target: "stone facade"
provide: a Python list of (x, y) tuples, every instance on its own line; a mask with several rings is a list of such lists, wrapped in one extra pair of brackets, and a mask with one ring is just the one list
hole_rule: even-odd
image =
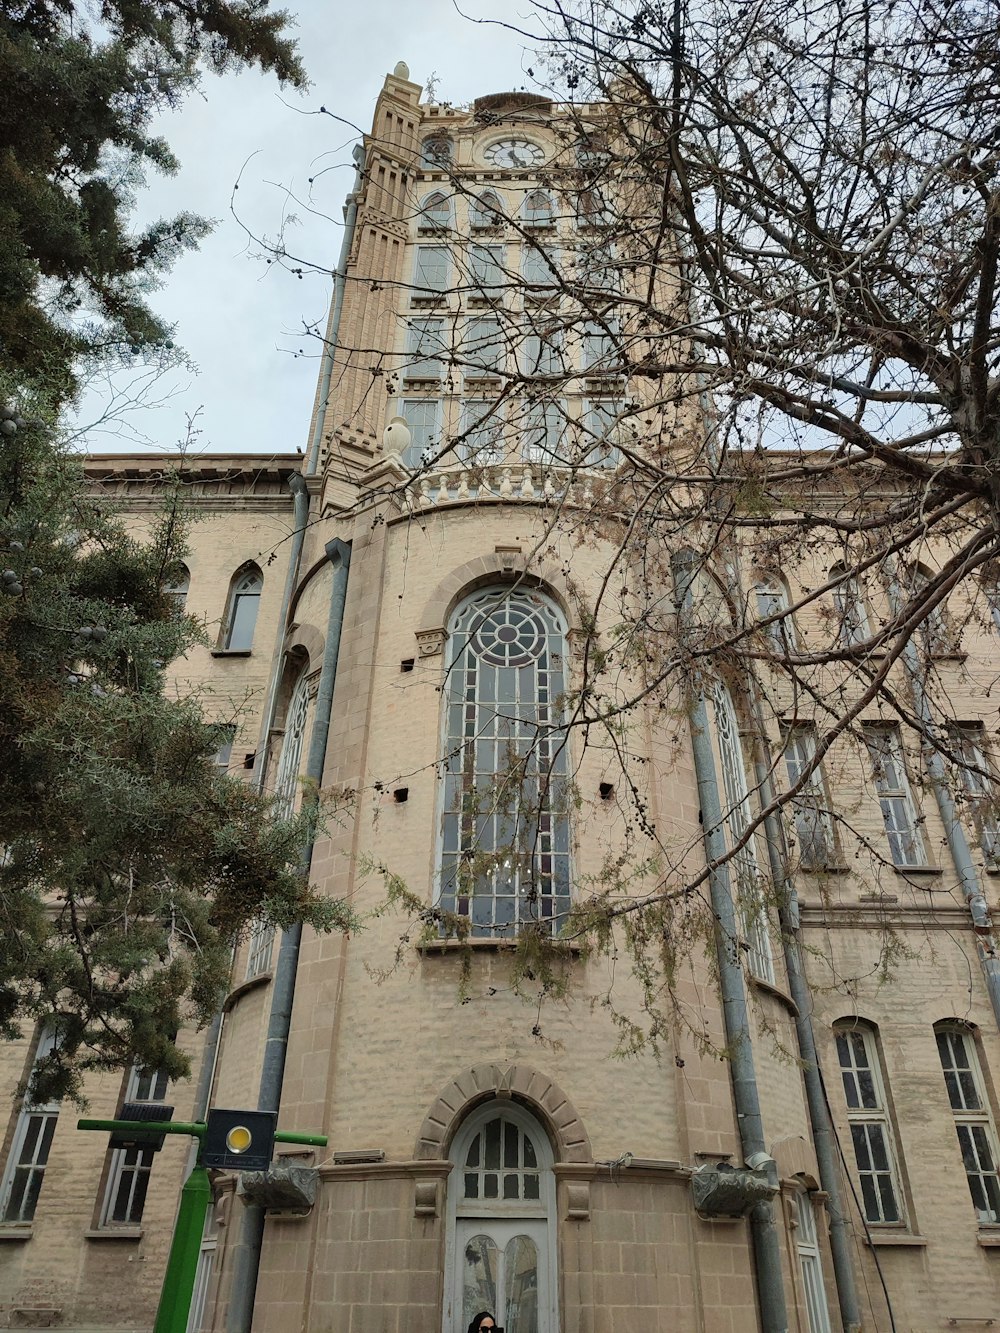
[[(619, 1014), (641, 1014), (645, 995), (625, 958), (568, 946), (555, 965), (565, 992), (539, 1006), (529, 978), (512, 987), (512, 932), (483, 932), (467, 942), (421, 937), (403, 912), (383, 908), (388, 873), (428, 908), (438, 900), (442, 800), (442, 704), (455, 658), (447, 637), (454, 610), (476, 589), (530, 589), (562, 620), (570, 685), (594, 627), (585, 623), (615, 546), (588, 518), (603, 480), (585, 470), (554, 498), (552, 473), (530, 460), (411, 473), (382, 436), (403, 401), (429, 400), (386, 356), (403, 354), (414, 246), (428, 243), (415, 204), (444, 178), (421, 144), (447, 134), (455, 172), (502, 192), (526, 188), (517, 169), (489, 162), (489, 148), (510, 133), (551, 149), (553, 109), (514, 99), (491, 125), (465, 112), (423, 105), (404, 70), (387, 77), (366, 149), (335, 353), (321, 376), (310, 454), (263, 459), (205, 455), (183, 464), (195, 511), (187, 609), (220, 629), (217, 648), (195, 650), (175, 671), (177, 689), (198, 689), (219, 720), (235, 717), (232, 771), (279, 781), (297, 683), (304, 679), (311, 732), (338, 585), (326, 546), (335, 538), (351, 546), (322, 787), (336, 807), (310, 861), (314, 883), (353, 904), (366, 923), (358, 936), (303, 936), (281, 1100), (281, 1128), (329, 1135), (329, 1150), (280, 1152), (319, 1171), (318, 1201), (308, 1216), (267, 1218), (254, 1317), (255, 1333), (299, 1328), (354, 1333), (461, 1333), (463, 1281), (482, 1280), (483, 1254), (506, 1255), (512, 1281), (507, 1333), (635, 1333), (652, 1325), (688, 1333), (741, 1333), (762, 1326), (749, 1219), (698, 1216), (690, 1179), (701, 1167), (744, 1166), (713, 948), (697, 939), (672, 980), (681, 1022), (652, 1049), (614, 1060)], [(929, 864), (916, 874), (847, 862), (797, 874), (803, 956), (813, 995), (812, 1018), (843, 1169), (839, 1171), (864, 1328), (894, 1327), (915, 1332), (988, 1323), (1000, 1310), (1000, 1223), (973, 1210), (936, 1041), (936, 1024), (977, 1064), (984, 1133), (994, 1145), (1000, 1046), (973, 930), (930, 791), (917, 791)], [(100, 1224), (107, 1148), (61, 1113), (33, 1222), (0, 1225), (0, 1324), (123, 1330), (150, 1327), (185, 1151), (171, 1142), (156, 1161), (141, 1228)], [(842, 1327), (786, 959), (776, 921), (769, 923), (773, 977), (749, 979), (752, 1042), (789, 1327), (808, 1333)], [(650, 822), (704, 865), (690, 717), (682, 710), (633, 715), (625, 770), (610, 746), (571, 735), (573, 884), (595, 884), (628, 836), (627, 806), (603, 791), (628, 778), (643, 798)], [(255, 1105), (277, 953), (249, 941), (236, 959), (213, 1076), (214, 1105)], [(243, 1207), (232, 1178), (220, 1178), (204, 1269), (202, 1328), (225, 1329)], [(996, 653), (990, 626), (968, 624), (961, 657), (939, 664), (959, 720), (996, 726), (989, 693)], [(93, 485), (125, 500), (141, 529), (168, 459), (95, 458)], [(860, 756), (843, 752), (827, 762), (826, 781), (874, 845), (885, 832)], [(866, 1199), (856, 1150), (861, 1124), (876, 1126), (891, 1149), (892, 1207)], [(226, 649), (234, 577), (253, 564), (263, 577), (252, 647)], [(518, 1147), (510, 1185), (474, 1204), (469, 1177), (486, 1180), (490, 1125)], [(845, 1052), (875, 1071), (879, 1104), (864, 1117), (844, 1101)], [(305, 473), (310, 513), (287, 607), (282, 604), (295, 521), (289, 478)], [(31, 1056), (29, 1040), (4, 1052), (0, 1070), (10, 1093)], [(122, 1092), (110, 1077), (91, 1089), (92, 1114), (111, 1114)], [(818, 569), (783, 571), (790, 586), (815, 586)], [(881, 968), (887, 938), (896, 941), (891, 985)], [(179, 1117), (194, 1103), (187, 1085), (173, 1094)], [(19, 1125), (16, 1105), (3, 1143), (6, 1162)], [(820, 616), (796, 627), (805, 636), (825, 629)], [(995, 900), (994, 872), (982, 867), (985, 896)]]

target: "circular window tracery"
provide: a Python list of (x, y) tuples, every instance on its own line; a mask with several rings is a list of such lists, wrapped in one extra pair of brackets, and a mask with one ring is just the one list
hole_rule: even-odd
[(472, 648), (478, 657), (494, 666), (524, 666), (538, 660), (544, 650), (546, 642), (546, 626), (541, 617), (522, 601), (511, 598), (482, 616), (475, 626), (472, 635)]

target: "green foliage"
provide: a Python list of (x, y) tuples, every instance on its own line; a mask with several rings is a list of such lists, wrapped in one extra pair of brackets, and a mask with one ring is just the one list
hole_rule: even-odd
[(197, 244), (208, 224), (187, 212), (134, 232), (129, 225), (130, 208), (147, 166), (171, 173), (177, 164), (167, 145), (148, 130), (155, 113), (176, 105), (193, 86), (203, 65), (219, 73), (233, 66), (255, 65), (299, 86), (305, 79), (293, 46), (283, 34), (288, 15), (267, 10), (265, 0), (199, 0), (197, 7), (174, 0), (106, 0), (100, 7), (100, 27), (90, 22), (89, 7), (66, 0), (0, 0), (0, 293), (0, 363), (7, 372), (63, 401), (73, 395), (77, 359), (85, 355), (124, 360), (169, 346), (169, 330), (148, 307), (144, 293), (179, 253)]
[(164, 695), (164, 666), (198, 642), (200, 630), (162, 591), (184, 554), (184, 524), (176, 503), (169, 503), (148, 544), (132, 539), (109, 509), (84, 493), (78, 462), (59, 449), (47, 427), (29, 420), (0, 442), (0, 565), (17, 576), (0, 598), (0, 841), (6, 849), (0, 869), (0, 1031), (11, 1036), (25, 1019), (55, 1017), (61, 1046), (35, 1096), (76, 1094), (82, 1070), (142, 1063), (181, 1074), (188, 1066), (170, 1038), (187, 1019), (208, 1020), (227, 984), (231, 948), (254, 918), (283, 926), (302, 919), (322, 930), (354, 924), (343, 905), (313, 896), (300, 869), (301, 848), (315, 818), (315, 802), (295, 820), (273, 818), (267, 802), (246, 785), (220, 773), (212, 758), (219, 738), (194, 701)]

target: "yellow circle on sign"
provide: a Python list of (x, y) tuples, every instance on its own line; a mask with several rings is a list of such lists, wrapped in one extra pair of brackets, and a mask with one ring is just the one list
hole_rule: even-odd
[(250, 1147), (252, 1140), (251, 1130), (242, 1125), (235, 1125), (228, 1133), (226, 1137), (226, 1143), (228, 1150), (234, 1153), (242, 1153)]

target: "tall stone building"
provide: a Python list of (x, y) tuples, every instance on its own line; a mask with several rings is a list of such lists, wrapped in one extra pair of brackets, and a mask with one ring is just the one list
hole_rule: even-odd
[[(632, 388), (608, 367), (616, 274), (592, 192), (580, 186), (574, 215), (560, 206), (553, 163), (600, 150), (569, 133), (563, 110), (525, 93), (486, 97), (469, 111), (423, 104), (403, 65), (385, 79), (350, 200), (310, 439), (304, 456), (206, 455), (182, 463), (195, 514), (187, 583), (174, 592), (219, 635), (176, 668), (230, 731), (218, 761), (294, 807), (306, 782), (320, 782), (333, 810), (310, 853), (313, 882), (354, 905), (365, 925), (355, 937), (252, 933), (235, 960), (230, 993), (194, 1085), (169, 1090), (145, 1073), (94, 1082), (92, 1111), (109, 1114), (124, 1098), (173, 1102), (179, 1118), (204, 1107), (279, 1104), (282, 1128), (329, 1135), (329, 1150), (279, 1149), (278, 1165), (312, 1168), (313, 1205), (260, 1211), (268, 1196), (221, 1176), (204, 1243), (193, 1327), (274, 1329), (458, 1333), (484, 1308), (510, 1333), (626, 1333), (650, 1326), (695, 1331), (983, 1328), (1000, 1315), (1000, 1190), (996, 1125), (1000, 1046), (991, 992), (997, 835), (988, 782), (996, 628), (989, 615), (959, 614), (962, 641), (937, 646), (936, 668), (972, 762), (958, 813), (899, 727), (873, 705), (860, 715), (868, 747), (844, 743), (802, 782), (786, 836), (771, 819), (748, 834), (773, 782), (794, 786), (813, 759), (814, 714), (773, 685), (770, 716), (756, 719), (737, 684), (721, 675), (684, 700), (638, 702), (618, 727), (567, 730), (566, 711), (620, 625), (605, 585), (623, 579), (621, 526), (609, 514)], [(186, 1152), (171, 1142), (155, 1161), (76, 1133), (67, 1110), (14, 1105), (5, 1131), (0, 1219), (0, 1309), (6, 1327), (149, 1328)], [(823, 609), (781, 614), (829, 576), (836, 558), (820, 549), (795, 568), (762, 568), (748, 547), (742, 579), (769, 636), (862, 636), (886, 589), (846, 581)], [(598, 950), (566, 927), (572, 907), (699, 879), (702, 889), (643, 922), (645, 958), (664, 964), (651, 983), (629, 950), (627, 913)], [(707, 634), (726, 617), (713, 573), (679, 548), (660, 565), (667, 618), (677, 631)], [(141, 527), (169, 460), (142, 456), (92, 459), (94, 487), (125, 500)], [(544, 254), (570, 251), (612, 304), (581, 311)], [(3, 1077), (12, 1091), (45, 1037), (37, 1032), (3, 1053)], [(633, 693), (645, 666), (624, 657), (608, 699)], [(700, 424), (674, 407), (677, 438)], [(551, 953), (516, 945), (564, 935)], [(779, 761), (760, 766), (764, 740)]]

